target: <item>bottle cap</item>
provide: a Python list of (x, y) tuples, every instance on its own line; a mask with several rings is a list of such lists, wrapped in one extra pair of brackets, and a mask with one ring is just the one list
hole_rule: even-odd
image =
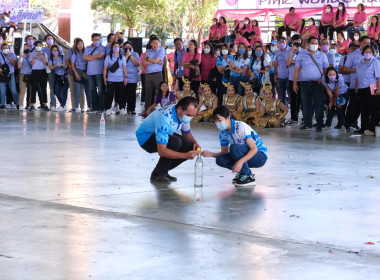
[(198, 147), (196, 150), (197, 151), (201, 151), (201, 148)]

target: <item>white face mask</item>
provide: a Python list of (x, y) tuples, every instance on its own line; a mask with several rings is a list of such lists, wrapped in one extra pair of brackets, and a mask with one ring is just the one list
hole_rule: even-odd
[(210, 53), (210, 48), (204, 48), (204, 53), (206, 54)]
[(222, 55), (221, 54), (221, 53), (218, 49), (216, 52), (217, 57), (218, 56)]
[(6, 55), (8, 55), (10, 50), (8, 49), (4, 49), (2, 52)]
[(213, 20), (212, 25), (216, 25), (216, 22), (214, 21)]
[(246, 25), (249, 24), (249, 21), (244, 21), (244, 22)]
[(335, 55), (337, 53), (337, 49), (331, 49), (329, 50), (331, 54)]
[(331, 9), (327, 8), (326, 11), (327, 12), (331, 12)]
[(312, 44), (311, 43), (309, 47), (310, 51), (315, 52), (318, 50), (318, 45)]
[(223, 55), (227, 55), (228, 54), (228, 50), (224, 49), (223, 48), (222, 53)]
[(340, 6), (337, 8), (341, 11), (344, 9), (342, 8), (344, 7)]
[(314, 24), (312, 23), (314, 22), (310, 21), (308, 22), (308, 26), (310, 26)]
[(360, 37), (358, 36), (354, 36), (354, 38), (356, 41), (359, 40)]
[(248, 55), (251, 56), (252, 55), (252, 51), (248, 51)]
[(42, 49), (42, 47), (41, 46), (38, 46), (34, 49), (37, 49), (35, 50), (40, 52)]

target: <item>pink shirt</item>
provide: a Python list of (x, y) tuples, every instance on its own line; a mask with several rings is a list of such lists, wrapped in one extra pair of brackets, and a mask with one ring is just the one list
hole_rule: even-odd
[(251, 31), (255, 31), (256, 35), (261, 38), (261, 31), (260, 27), (256, 26), (258, 27), (251, 27)]
[(217, 24), (213, 25), (212, 25), (209, 30), (209, 37), (212, 38), (217, 36), (218, 28)]
[(336, 14), (332, 11), (331, 10), (328, 14), (325, 9), (326, 9), (326, 6), (325, 6), (322, 14), (321, 21), (325, 24), (330, 24), (332, 25), (335, 15)]
[(369, 37), (371, 38), (375, 38), (375, 33), (379, 32), (380, 30), (380, 24), (378, 24), (376, 29), (376, 26), (371, 26), (371, 24), (368, 28), (367, 32)]
[(318, 39), (318, 29), (316, 25), (312, 25), (308, 27), (307, 30), (307, 31), (310, 35), (311, 36), (317, 37)]
[(257, 37), (256, 39), (251, 39), (250, 45), (253, 46), (256, 41), (262, 42), (261, 43), (263, 46), (263, 42), (261, 38)]
[[(182, 58), (182, 64), (187, 63), (188, 63), (192, 60), (199, 60), (197, 61), (201, 62), (201, 54), (199, 53), (196, 54), (195, 58), (194, 57), (195, 54), (193, 53), (188, 52), (184, 54)], [(186, 67), (184, 69), (184, 75), (185, 77), (189, 77), (190, 72), (190, 68)], [(199, 78), (194, 78), (194, 81), (201, 81), (201, 76), (197, 77)]]
[(246, 44), (247, 47), (249, 44), (249, 43), (246, 38), (242, 37), (241, 37), (240, 41), (239, 39), (235, 39), (234, 42), (235, 46), (236, 45), (240, 43), (242, 43)]
[(218, 29), (218, 36), (221, 37), (221, 38), (226, 36), (226, 32), (228, 27), (227, 28), (227, 24), (223, 24), (219, 26)]
[(207, 81), (210, 71), (215, 67), (216, 63), (217, 56), (215, 55), (205, 54), (201, 54), (201, 80), (203, 81)]
[(242, 34), (249, 33), (252, 31), (251, 25), (246, 25), (245, 29), (241, 31), (244, 33)]
[(362, 24), (367, 21), (368, 17), (366, 13), (364, 12), (356, 12), (354, 15), (354, 22), (361, 25)]
[(340, 11), (339, 10), (338, 19), (336, 22), (337, 25), (342, 23), (347, 20), (348, 15), (347, 12), (346, 12), (343, 17), (343, 13), (344, 12)]
[(140, 59), (141, 63), (144, 67), (141, 67), (141, 74), (145, 74), (146, 73), (145, 69), (146, 69), (145, 59), (146, 55), (147, 54), (143, 53), (140, 55)]
[(342, 41), (344, 42), (337, 41), (337, 44), (339, 48), (344, 47), (346, 48), (343, 50), (338, 50), (338, 53), (342, 54), (344, 53), (348, 53), (349, 51), (349, 42), (346, 40)]
[(169, 66), (172, 72), (174, 69), (174, 63), (175, 65), (174, 60), (174, 52), (169, 53), (167, 56), (168, 61), (169, 59)]
[[(285, 24), (288, 26), (293, 23), (293, 22), (301, 19), (300, 15), (296, 13), (294, 15), (290, 15), (289, 13), (285, 15), (284, 20)], [(294, 24), (294, 29), (297, 29), (298, 28), (298, 24), (296, 24), (295, 26)]]

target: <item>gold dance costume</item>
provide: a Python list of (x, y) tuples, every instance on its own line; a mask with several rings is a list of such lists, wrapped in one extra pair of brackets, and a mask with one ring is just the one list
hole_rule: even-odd
[(215, 98), (217, 101), (217, 96), (214, 94), (213, 93), (210, 97), (206, 97), (204, 94), (201, 96), (203, 103), (203, 104), (206, 108), (205, 110), (201, 111), (202, 115), (197, 116), (192, 119), (194, 120), (192, 121), (197, 122), (204, 118), (211, 118), (213, 111), (213, 105)]
[(286, 113), (282, 111), (280, 107), (281, 101), (278, 99), (272, 99), (271, 101), (263, 100), (262, 103), (264, 107), (265, 111), (265, 113), (260, 122), (260, 127), (271, 127), (273, 123), (277, 120), (279, 120), (282, 127), (285, 125), (285, 117)]
[(226, 94), (224, 94), (223, 97), (223, 105), (227, 106), (230, 110), (232, 112), (236, 112), (241, 105), (242, 103), (242, 97), (236, 94), (234, 95), (236, 96), (231, 97)]
[(177, 101), (179, 101), (183, 98), (189, 96), (196, 98), (197, 98), (196, 94), (191, 90), (190, 94), (189, 95), (185, 95), (184, 91), (182, 91), (178, 92), (178, 96), (175, 97), (177, 97)]
[[(258, 99), (260, 103), (261, 102), (259, 97), (256, 95), (249, 96), (249, 98), (246, 94), (242, 99), (244, 110), (241, 114), (238, 115), (237, 120), (245, 122), (248, 124), (253, 125), (255, 126), (257, 121), (260, 117), (260, 112), (256, 109), (258, 109), (256, 105)], [(253, 113), (254, 118), (250, 117), (248, 117), (248, 116)]]

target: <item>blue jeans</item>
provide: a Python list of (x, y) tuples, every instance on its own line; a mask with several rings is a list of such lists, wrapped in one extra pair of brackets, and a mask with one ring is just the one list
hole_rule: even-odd
[(308, 127), (312, 127), (313, 105), (315, 110), (316, 120), (319, 128), (323, 128), (324, 105), (323, 107), (324, 95), (324, 85), (320, 84), (315, 81), (309, 81), (305, 82), (301, 81), (300, 84), (301, 95), (303, 116), (304, 121), (304, 125)]
[(249, 80), (249, 78), (244, 76), (230, 76), (229, 81), (230, 83), (234, 85), (235, 91), (237, 93), (241, 96), (244, 96), (245, 94), (245, 88), (239, 83), (242, 82), (248, 82)]
[[(83, 88), (84, 88), (86, 96), (87, 104), (87, 106), (90, 110), (92, 107), (92, 99), (91, 95), (89, 91), (89, 86), (87, 78), (86, 78), (80, 83), (75, 81), (75, 108), (78, 108), (79, 106), (81, 96), (83, 93)], [(82, 77), (83, 80), (83, 74), (84, 74), (83, 70), (79, 69), (76, 69), (77, 73)]]
[[(247, 144), (231, 144), (230, 147), (230, 151), (227, 153), (219, 155), (216, 159), (216, 163), (218, 166), (227, 168), (231, 170), (237, 161), (243, 157), (248, 153), (250, 149)], [(258, 151), (251, 159), (244, 163), (240, 172), (241, 175), (252, 175), (250, 168), (258, 168), (264, 166), (268, 158), (266, 154), (260, 151)]]
[(92, 99), (92, 109), (96, 111), (103, 111), (104, 109), (104, 101), (105, 87), (102, 74), (97, 74), (99, 75), (88, 75), (87, 78), (89, 87), (89, 91), (91, 95)]
[(360, 25), (355, 28), (353, 28), (353, 26), (348, 27), (346, 31), (347, 31), (348, 36), (353, 42), (354, 38), (354, 33), (356, 32), (365, 31), (365, 30), (364, 26)]
[(55, 85), (54, 90), (55, 94), (57, 97), (60, 104), (60, 106), (65, 107), (66, 105), (68, 91), (69, 85), (67, 77), (64, 78), (64, 83), (62, 86), (61, 81), (61, 77), (57, 75), (55, 78)]
[(0, 82), (0, 91), (1, 101), (1, 105), (5, 106), (6, 104), (6, 97), (7, 85), (9, 87), (14, 101), (17, 106), (19, 105), (19, 100), (18, 93), (16, 87), (16, 83), (14, 73), (11, 73), (10, 75), (11, 79), (7, 82)]
[(56, 75), (54, 71), (51, 72), (47, 74), (48, 78), (49, 85), (50, 91), (50, 105), (56, 107), (55, 87), (55, 81)]
[(286, 93), (288, 86), (288, 78), (282, 79), (278, 78), (277, 87), (278, 98), (280, 99), (282, 103), (284, 103), (287, 107), (286, 97)]

